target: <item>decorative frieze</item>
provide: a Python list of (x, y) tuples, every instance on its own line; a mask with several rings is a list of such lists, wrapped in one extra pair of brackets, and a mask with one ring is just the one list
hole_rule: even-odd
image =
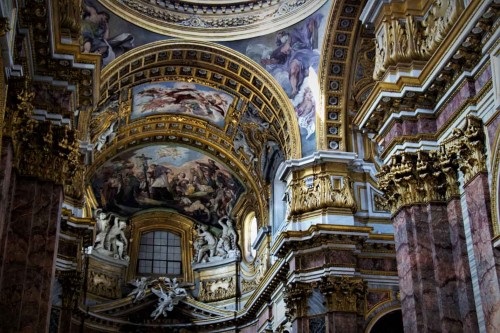
[(297, 318), (304, 317), (307, 313), (307, 302), (308, 298), (312, 293), (312, 285), (307, 283), (299, 282), (293, 282), (285, 287), (284, 292), (284, 299), (286, 308), (286, 312), (285, 314), (288, 320), (292, 322)]
[(379, 200), (380, 204), (387, 204), (393, 213), (397, 212), (402, 206), (440, 201), (444, 202), (459, 195), (458, 170), (462, 171), (465, 185), (478, 173), (486, 172), (485, 138), (482, 126), (481, 119), (473, 116), (467, 116), (464, 128), (456, 128), (453, 135), (442, 144), (439, 151), (420, 151), (413, 153), (406, 152), (393, 156), (389, 164), (384, 166), (378, 176), (380, 189), (385, 192), (385, 197)]
[(297, 215), (316, 210), (330, 207), (337, 208), (346, 208), (355, 213), (357, 205), (355, 201), (351, 182), (349, 178), (344, 178), (343, 183), (339, 188), (335, 188), (332, 183), (330, 175), (326, 174), (312, 176), (312, 181), (302, 179), (292, 181), (290, 185), (289, 205), (288, 210), (289, 214), (289, 218)]
[(198, 295), (198, 299), (203, 302), (209, 302), (218, 301), (230, 298), (235, 297), (236, 293), (236, 285), (234, 281), (233, 277), (222, 277), (224, 278), (201, 281), (200, 284), (200, 290)]
[(381, 24), (378, 28), (376, 40), (376, 50), (374, 74), (373, 76), (375, 80), (381, 79), (384, 75), (387, 69), (391, 66), (404, 63), (409, 64), (413, 61), (417, 61), (428, 60), (433, 54), (459, 16), (463, 8), (462, 1), (449, 1), (435, 0), (426, 13), (421, 16), (415, 16), (405, 13), (401, 13), (397, 15), (392, 14), (390, 18), (384, 18)]
[(361, 278), (342, 276), (328, 276), (322, 278), (322, 282), (320, 285), (320, 290), (323, 294), (326, 300), (326, 304), (328, 308), (328, 311), (335, 312), (354, 312), (362, 314), (364, 311), (364, 306), (365, 296), (367, 292), (367, 284)]

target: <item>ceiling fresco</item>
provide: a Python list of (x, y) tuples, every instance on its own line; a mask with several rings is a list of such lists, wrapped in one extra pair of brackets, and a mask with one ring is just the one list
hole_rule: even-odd
[[(284, 91), (294, 109), (301, 141), (301, 156), (311, 155), (317, 148), (317, 138), (316, 129), (317, 115), (323, 113), (320, 101), (321, 91), (318, 78), (320, 60), (325, 28), (331, 2), (326, 1), (306, 18), (293, 25), (284, 26), (282, 30), (275, 32), (271, 29), (267, 29), (268, 34), (234, 41), (225, 41), (221, 38), (220, 43), (255, 61), (252, 70), (257, 66), (267, 71)], [(109, 66), (116, 66), (122, 57), (138, 47), (146, 51), (149, 45), (153, 48), (154, 42), (172, 38), (168, 36), (161, 35), (133, 24), (119, 17), (115, 13), (124, 14), (105, 1), (98, 2), (87, 0), (86, 11), (83, 17), (83, 51), (102, 54), (102, 61), (104, 78)], [(148, 97), (146, 91), (139, 95), (139, 90), (153, 87), (133, 87), (134, 98), (130, 117), (131, 121), (154, 115), (171, 113), (189, 115), (208, 121), (222, 128), (226, 123), (224, 119), (234, 98), (249, 93), (247, 89), (237, 91), (234, 95), (214, 91), (210, 93), (202, 82), (193, 82), (193, 90), (191, 102), (181, 101), (176, 97), (168, 98), (168, 94), (188, 95), (171, 90), (165, 92), (164, 98), (159, 99)], [(180, 73), (167, 68), (164, 74), (172, 71), (174, 78), (164, 79), (180, 83), (176, 75), (193, 75), (192, 68), (198, 66), (200, 74), (204, 72), (207, 79), (210, 72), (209, 64), (204, 64), (196, 61), (187, 63), (188, 67), (183, 68)], [(228, 90), (221, 86), (224, 82), (219, 74), (211, 74), (215, 79), (219, 76), (219, 83), (211, 86), (214, 90)], [(162, 89), (174, 89), (175, 83), (154, 83), (158, 85), (164, 85)], [(102, 126), (94, 126), (93, 137), (105, 130)], [(157, 70), (155, 82), (161, 78), (163, 73)], [(208, 102), (203, 100), (208, 93), (212, 95)], [(178, 55), (173, 54), (172, 60), (178, 59)], [(93, 123), (104, 124), (100, 119)], [(182, 58), (182, 51), (177, 51)], [(235, 84), (228, 83), (230, 88)], [(141, 24), (136, 19), (134, 23)]]
[(228, 112), (230, 105), (234, 102), (234, 97), (223, 91), (206, 86), (187, 82), (161, 82), (149, 83), (137, 86), (132, 89), (133, 97), (133, 103), (130, 118), (131, 120), (152, 115), (167, 113), (191, 115), (208, 121), (220, 127), (224, 126), (224, 119)]
[(222, 164), (197, 150), (172, 144), (158, 144), (130, 150), (119, 154), (99, 167), (91, 178), (91, 187), (98, 205), (108, 211), (124, 215), (129, 215), (143, 209), (152, 208), (171, 208), (202, 223), (216, 225), (219, 218), (230, 215), (232, 209), (240, 196), (245, 190), (240, 181)]

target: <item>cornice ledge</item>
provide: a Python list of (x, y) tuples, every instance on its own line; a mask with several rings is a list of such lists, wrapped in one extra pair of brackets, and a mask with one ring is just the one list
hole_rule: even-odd
[(278, 179), (284, 180), (289, 173), (294, 170), (299, 169), (305, 168), (313, 165), (326, 162), (330, 162), (341, 163), (350, 165), (358, 158), (358, 154), (353, 152), (331, 151), (323, 151), (317, 151), (310, 155), (306, 157), (299, 159), (291, 159), (286, 161), (281, 164), (277, 171)]

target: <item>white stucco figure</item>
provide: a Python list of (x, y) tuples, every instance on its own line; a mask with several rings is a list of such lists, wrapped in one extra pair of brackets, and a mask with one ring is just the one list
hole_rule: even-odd
[(209, 259), (204, 257), (214, 257), (216, 254), (217, 243), (217, 238), (208, 230), (208, 226), (204, 225), (197, 226), (198, 237), (199, 236), (195, 243), (195, 250), (197, 251), (196, 262), (201, 263), (204, 259), (207, 261)]
[(105, 240), (110, 227), (110, 224), (111, 216), (109, 216), (104, 212), (100, 209), (97, 209), (95, 213), (96, 217), (97, 231), (97, 233), (94, 244), (94, 249), (97, 250), (104, 248)]
[(230, 250), (237, 250), (238, 235), (233, 225), (233, 221), (226, 216), (218, 220), (219, 225), (221, 225), (222, 229), (222, 233), (217, 245), (217, 249), (219, 254), (223, 255), (227, 254)]
[(167, 316), (167, 312), (173, 311), (174, 306), (178, 304), (180, 300), (184, 299), (187, 295), (186, 289), (178, 287), (178, 284), (176, 280), (171, 282), (168, 278), (164, 278), (167, 289), (165, 291), (160, 284), (159, 289), (152, 288), (151, 291), (159, 298), (158, 302), (157, 307), (151, 314), (152, 319), (157, 319), (160, 315)]
[(135, 288), (134, 290), (127, 295), (130, 296), (134, 296), (134, 300), (133, 301), (134, 303), (143, 299), (146, 295), (146, 291), (149, 286), (156, 281), (152, 281), (147, 277), (142, 277), (137, 279), (130, 282), (128, 283), (136, 287)]

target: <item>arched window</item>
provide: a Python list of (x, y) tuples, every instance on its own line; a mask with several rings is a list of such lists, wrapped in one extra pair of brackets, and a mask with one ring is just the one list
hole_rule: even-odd
[(255, 241), (257, 237), (258, 229), (258, 225), (256, 217), (254, 212), (250, 212), (247, 216), (244, 223), (244, 227), (245, 235), (244, 233), (245, 247), (245, 256), (247, 261), (251, 261), (255, 258), (256, 250), (251, 246)]
[(141, 274), (170, 275), (182, 275), (181, 237), (171, 232), (163, 231), (153, 231), (151, 232), (143, 233), (141, 237), (138, 257), (137, 272)]

